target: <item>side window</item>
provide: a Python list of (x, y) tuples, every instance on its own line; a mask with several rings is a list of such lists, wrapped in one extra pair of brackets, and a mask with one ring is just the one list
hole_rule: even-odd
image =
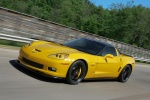
[(116, 52), (115, 48), (111, 47), (106, 47), (102, 52), (102, 54), (100, 55), (105, 56), (107, 54), (112, 54), (114, 56), (118, 55), (116, 53)]

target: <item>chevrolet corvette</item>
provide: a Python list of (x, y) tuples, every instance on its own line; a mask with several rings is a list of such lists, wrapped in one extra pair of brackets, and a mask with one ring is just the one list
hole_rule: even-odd
[(126, 82), (129, 78), (134, 68), (135, 62), (134, 58), (130, 56), (120, 53), (113, 45), (96, 40), (89, 39), (85, 38), (80, 38), (78, 39), (72, 40), (65, 43), (63, 44), (64, 45), (51, 42), (43, 41), (35, 41), (25, 45), (20, 49), (19, 57), (17, 62), (24, 67), (38, 73), (39, 74), (49, 76), (55, 78), (64, 78), (70, 84), (76, 85), (85, 79), (109, 78), (115, 79), (120, 82)]

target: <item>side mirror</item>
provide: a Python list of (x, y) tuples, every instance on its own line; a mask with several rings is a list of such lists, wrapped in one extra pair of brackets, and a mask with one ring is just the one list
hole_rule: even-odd
[(115, 57), (111, 54), (107, 54), (106, 53), (105, 58), (113, 58)]

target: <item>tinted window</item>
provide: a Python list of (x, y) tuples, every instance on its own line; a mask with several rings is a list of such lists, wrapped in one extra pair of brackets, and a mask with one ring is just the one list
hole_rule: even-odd
[(84, 52), (89, 53), (95, 55), (97, 55), (104, 47), (105, 46), (101, 43), (96, 41), (93, 41), (88, 39), (80, 38), (82, 39), (78, 39), (76, 40), (70, 41), (64, 44), (64, 45), (78, 50)]
[(115, 48), (111, 47), (108, 47), (104, 48), (104, 49), (101, 54), (103, 56), (105, 56), (107, 54), (112, 54), (114, 56), (118, 55), (116, 53), (116, 52)]

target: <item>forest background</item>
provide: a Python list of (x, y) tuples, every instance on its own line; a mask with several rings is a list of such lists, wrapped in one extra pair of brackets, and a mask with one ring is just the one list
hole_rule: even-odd
[(101, 6), (97, 6), (92, 3), (88, 0), (0, 0), (0, 6), (6, 8), (14, 10), (31, 15), (47, 20), (61, 24), (81, 30), (109, 38), (123, 42), (140, 47), (147, 48), (145, 49), (150, 49), (150, 8), (145, 7), (141, 5), (134, 5), (134, 0), (130, 1), (125, 4), (120, 3), (114, 4), (113, 4), (108, 8), (104, 8)]

